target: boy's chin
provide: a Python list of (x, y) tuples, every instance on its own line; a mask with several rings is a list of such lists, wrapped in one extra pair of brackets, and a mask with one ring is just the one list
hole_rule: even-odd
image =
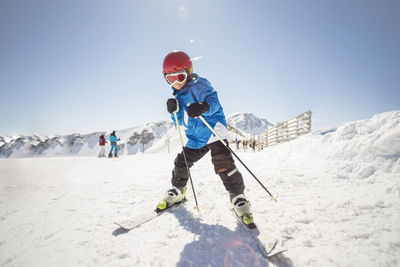
[(185, 85), (187, 83), (180, 84), (176, 83), (172, 85), (173, 88), (177, 90), (181, 90)]

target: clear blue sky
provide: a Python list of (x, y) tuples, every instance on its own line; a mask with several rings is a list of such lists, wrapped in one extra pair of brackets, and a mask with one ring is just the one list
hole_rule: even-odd
[(0, 134), (60, 134), (103, 130), (122, 129), (158, 120), (169, 120), (165, 103), (172, 93), (161, 74), (163, 57), (169, 52), (176, 49), (185, 51), (192, 57), (203, 57), (194, 62), (194, 71), (209, 80), (217, 91), (226, 114), (245, 111), (275, 122), (282, 121), (308, 110), (313, 111), (314, 128), (327, 127), (346, 121), (365, 119), (377, 113), (400, 109), (400, 1), (392, 0), (295, 1), (209, 0), (188, 1), (180, 0), (47, 0), (1, 0), (0, 5)]

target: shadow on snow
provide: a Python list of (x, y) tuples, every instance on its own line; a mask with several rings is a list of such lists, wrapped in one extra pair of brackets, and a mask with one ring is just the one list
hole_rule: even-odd
[(193, 241), (185, 246), (179, 261), (176, 266), (180, 267), (193, 266), (254, 266), (268, 266), (268, 260), (259, 255), (257, 246), (248, 234), (242, 230), (239, 226), (233, 231), (223, 226), (217, 224), (213, 225), (202, 223), (200, 219), (194, 218), (192, 214), (185, 209), (180, 209), (172, 214), (178, 219), (181, 226), (186, 230), (194, 234)]
[[(233, 231), (221, 225), (216, 224), (212, 225), (204, 223), (199, 218), (194, 218), (191, 212), (184, 208), (171, 212), (177, 219), (181, 226), (186, 230), (194, 234), (192, 242), (185, 245), (184, 249), (181, 253), (179, 262), (176, 265), (177, 267), (214, 266), (234, 267), (239, 266), (248, 267), (269, 266), (268, 259), (261, 256), (258, 248), (254, 241), (242, 227), (239, 223), (235, 230)], [(292, 267), (292, 261), (281, 254), (269, 258), (269, 261), (276, 266), (285, 267)], [(130, 231), (119, 228), (113, 232), (114, 237)]]

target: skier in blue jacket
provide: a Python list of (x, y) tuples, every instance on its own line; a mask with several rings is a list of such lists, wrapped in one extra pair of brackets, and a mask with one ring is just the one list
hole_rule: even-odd
[[(185, 131), (188, 141), (182, 152), (178, 154), (174, 162), (174, 168), (172, 171), (172, 188), (167, 191), (163, 199), (157, 206), (157, 211), (163, 210), (181, 201), (185, 198), (189, 176), (184, 158), (184, 152), (189, 169), (209, 151), (211, 151), (212, 164), (214, 165), (215, 173), (219, 175), (226, 189), (229, 193), (231, 202), (236, 213), (241, 217), (243, 222), (248, 225), (254, 223), (250, 207), (250, 203), (244, 195), (244, 191), (245, 187), (242, 176), (236, 167), (230, 151), (222, 142), (217, 139), (207, 127), (199, 118), (200, 114), (223, 139), (229, 137), (225, 116), (216, 91), (213, 88), (208, 80), (199, 76), (193, 72), (193, 66), (189, 57), (186, 53), (179, 51), (175, 51), (168, 54), (165, 58), (163, 64), (163, 73), (166, 80), (172, 87), (174, 97), (167, 100), (167, 111), (171, 113), (171, 117), (175, 122), (174, 113), (176, 112), (179, 124), (183, 125), (187, 128)], [(185, 111), (188, 116), (187, 123), (185, 120)]]
[(112, 158), (112, 153), (114, 149), (114, 157), (118, 157), (118, 150), (117, 141), (121, 140), (120, 139), (116, 137), (116, 133), (114, 130), (110, 135), (109, 140), (111, 145), (111, 149), (109, 153), (109, 158)]

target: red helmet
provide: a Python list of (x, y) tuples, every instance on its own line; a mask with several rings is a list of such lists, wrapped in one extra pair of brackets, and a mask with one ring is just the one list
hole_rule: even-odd
[(170, 53), (164, 58), (163, 65), (163, 72), (164, 74), (176, 72), (181, 71), (189, 71), (188, 75), (191, 75), (193, 71), (193, 66), (189, 56), (185, 53), (181, 51), (174, 51)]

